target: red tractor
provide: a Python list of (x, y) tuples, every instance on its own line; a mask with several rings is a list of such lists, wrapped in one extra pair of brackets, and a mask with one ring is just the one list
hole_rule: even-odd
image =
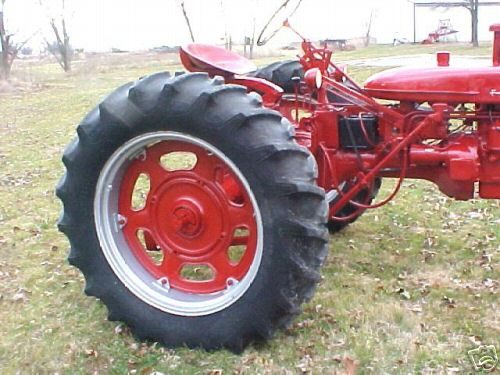
[[(62, 158), (67, 170), (56, 191), (65, 208), (58, 227), (71, 241), (70, 263), (80, 269), (86, 278), (86, 294), (99, 298), (109, 309), (109, 319), (126, 322), (138, 338), (155, 341), (171, 347), (183, 345), (213, 349), (224, 347), (239, 353), (251, 342), (269, 339), (277, 329), (285, 327), (300, 311), (301, 304), (312, 298), (327, 251), (328, 229), (332, 234), (358, 218), (366, 210), (382, 206), (396, 195), (404, 178), (432, 180), (445, 195), (464, 201), (475, 197), (500, 199), (500, 24), (490, 28), (495, 33), (493, 67), (460, 69), (448, 66), (449, 53), (438, 54), (439, 66), (432, 68), (398, 68), (374, 75), (361, 87), (331, 60), (332, 52), (303, 39), (301, 60), (274, 64), (258, 71), (251, 62), (221, 48), (193, 43), (182, 49), (179, 56), (189, 73), (172, 76), (167, 73), (153, 74), (118, 88), (89, 113), (78, 127), (76, 138), (67, 148)], [(374, 203), (382, 178), (397, 178), (395, 192)]]

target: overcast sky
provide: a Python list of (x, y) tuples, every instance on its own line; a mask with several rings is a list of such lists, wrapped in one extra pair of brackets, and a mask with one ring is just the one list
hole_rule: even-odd
[[(180, 9), (179, 0), (66, 0), (69, 15), (68, 26), (73, 46), (90, 51), (106, 51), (113, 47), (128, 50), (139, 50), (164, 45), (178, 45), (189, 42), (189, 34)], [(381, 43), (391, 42), (395, 36), (413, 41), (413, 5), (406, 0), (305, 0), (291, 20), (292, 24), (306, 36), (312, 39), (361, 37), (365, 32), (370, 13), (374, 12), (372, 34)], [(254, 16), (259, 30), (283, 0), (222, 0), (224, 12), (221, 8), (221, 0), (185, 0), (197, 41), (211, 43), (220, 43), (226, 29), (238, 42), (252, 32)], [(56, 12), (60, 0), (43, 0), (46, 5), (43, 9), (36, 0), (7, 0), (5, 9), (7, 28), (20, 33), (24, 37), (41, 29), (42, 33), (50, 37), (47, 21), (48, 14)], [(446, 11), (442, 9), (435, 10), (419, 8), (417, 12), (417, 37), (420, 41), (431, 31), (435, 29), (440, 19), (450, 18), (454, 28), (460, 31), (457, 36), (459, 40), (470, 40), (470, 16), (466, 10), (458, 8)], [(500, 23), (500, 7), (486, 7), (480, 12), (480, 40), (492, 40), (488, 29), (490, 24)], [(289, 31), (282, 31), (274, 43), (283, 43), (298, 39)], [(39, 36), (30, 43), (35, 47), (43, 41)]]

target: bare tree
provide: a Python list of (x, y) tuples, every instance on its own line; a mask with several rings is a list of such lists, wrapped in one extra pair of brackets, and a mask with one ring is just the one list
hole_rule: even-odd
[(367, 47), (370, 45), (371, 39), (371, 33), (373, 17), (373, 12), (374, 14), (373, 8), (370, 13), (369, 22), (368, 20), (366, 33), (365, 35), (364, 46)]
[[(45, 40), (47, 46), (47, 50), (54, 56), (61, 67), (66, 72), (71, 71), (71, 63), (73, 56), (73, 50), (70, 43), (70, 39), (66, 24), (66, 19), (65, 0), (61, 0), (61, 5), (60, 14), (57, 18), (54, 16), (49, 16), (49, 22), (56, 42), (51, 43), (47, 40)], [(42, 0), (39, 0), (41, 6), (43, 6)]]
[(475, 48), (479, 46), (478, 35), (478, 30), (479, 8), (479, 0), (464, 0), (463, 2), (463, 6), (467, 9), (468, 9), (471, 15), (471, 42)]
[(192, 42), (195, 42), (195, 40), (189, 17), (188, 16), (185, 6), (185, 1), (183, 0), (181, 0), (181, 3), (180, 3), (183, 14), (187, 25), (190, 33), (190, 35)]
[(15, 42), (14, 38), (14, 34), (6, 32), (5, 20), (5, 16), (4, 5), (7, 0), (1, 0), (0, 5), (0, 40), (1, 48), (0, 75), (0, 79), (7, 80), (10, 78), (12, 67), (14, 61), (17, 57), (20, 51), (29, 40), (29, 38), (24, 41), (20, 42)]
[(254, 48), (256, 43), (256, 31), (257, 17), (258, 11), (260, 8), (260, 0), (254, 0), (254, 11), (252, 23), (252, 32), (250, 48), (250, 59), (253, 59), (254, 52)]

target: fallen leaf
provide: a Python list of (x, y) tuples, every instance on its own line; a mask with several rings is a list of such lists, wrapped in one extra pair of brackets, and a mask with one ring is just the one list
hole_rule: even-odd
[(410, 293), (406, 290), (403, 288), (398, 288), (396, 291), (399, 295), (405, 299), (409, 300), (411, 297)]
[(11, 300), (15, 302), (25, 302), (28, 300), (27, 295), (29, 292), (26, 290), (22, 288), (21, 288), (12, 296)]
[(124, 328), (123, 324), (120, 324), (116, 326), (114, 330), (115, 332), (115, 334), (122, 334), (124, 332)]
[(16, 302), (21, 301), (26, 301), (27, 299), (26, 295), (22, 292), (17, 292), (19, 293), (14, 294), (12, 298), (12, 301)]
[(347, 355), (346, 354), (343, 358), (342, 362), (345, 370), (345, 375), (355, 375), (357, 372), (358, 363), (351, 357)]
[(332, 357), (333, 361), (338, 362), (336, 363), (341, 363), (342, 361), (342, 357), (339, 355), (337, 354)]
[(443, 296), (442, 300), (444, 305), (448, 307), (449, 308), (454, 308), (456, 307), (456, 303), (452, 298), (445, 296)]
[(86, 349), (84, 352), (87, 357), (93, 357), (97, 358), (98, 356), (98, 355), (97, 351), (96, 351), (92, 349)]
[(483, 281), (483, 285), (488, 288), (490, 288), (494, 287), (495, 283), (492, 279), (488, 278), (484, 280)]
[(421, 313), (423, 310), (421, 306), (415, 305), (416, 306), (412, 306), (408, 309), (411, 311), (417, 313)]
[(468, 339), (474, 346), (478, 346), (482, 345), (482, 338), (479, 336), (475, 335), (473, 336), (469, 336)]

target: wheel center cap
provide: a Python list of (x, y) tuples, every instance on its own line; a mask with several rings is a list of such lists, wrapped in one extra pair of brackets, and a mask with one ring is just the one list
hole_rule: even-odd
[(197, 236), (200, 232), (202, 228), (202, 212), (200, 208), (195, 204), (191, 202), (187, 201), (183, 201), (178, 204), (174, 209), (172, 213), (172, 221), (176, 232), (180, 235), (187, 238), (191, 238)]

